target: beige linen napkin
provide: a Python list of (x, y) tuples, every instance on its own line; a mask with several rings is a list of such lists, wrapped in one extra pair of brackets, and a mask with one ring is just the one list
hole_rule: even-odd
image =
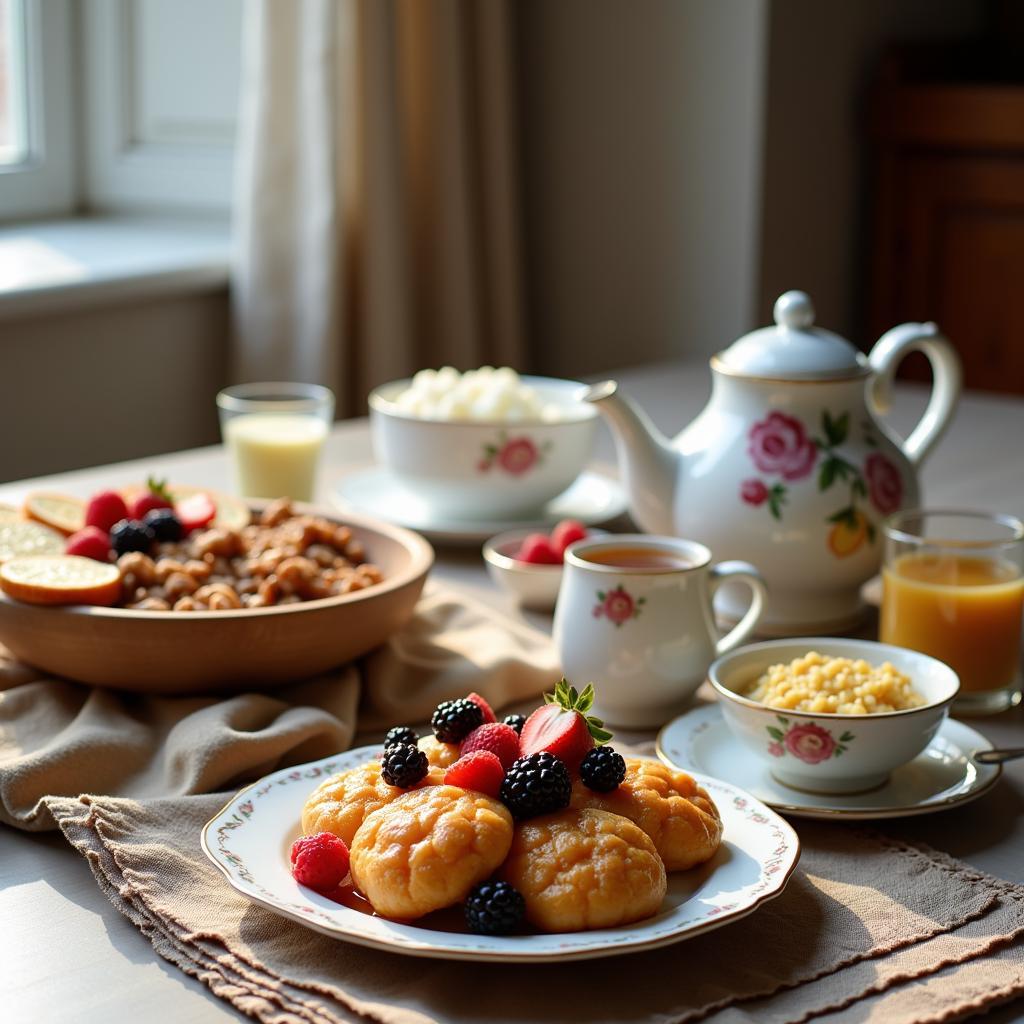
[(439, 701), (477, 689), (496, 707), (535, 696), (558, 681), (557, 659), (548, 637), (444, 589), (431, 586), (408, 625), (362, 663), (265, 693), (247, 693), (226, 698), (146, 696), (99, 689), (43, 677), (0, 651), (0, 822), (35, 831), (56, 827), (42, 797), (96, 793), (142, 799), (228, 790), (277, 768), (330, 755), (349, 746), (357, 729), (382, 732), (400, 720), (411, 724), (426, 719)]
[(821, 1016), (842, 1021), (878, 1020), (896, 1024), (954, 1019), (1024, 992), (1024, 889), (980, 875), (940, 854), (892, 842), (868, 832), (839, 826), (802, 825), (803, 857), (784, 894), (745, 919), (680, 944), (619, 959), (543, 965), (449, 963), (381, 953), (330, 938), (268, 912), (235, 893), (198, 848), (197, 833), (224, 803), (221, 795), (145, 802), (99, 798), (53, 799), (47, 805), (70, 841), (86, 855), (100, 884), (114, 904), (149, 937), (157, 951), (245, 1013), (267, 1022), (335, 1022), (367, 1019), (395, 1024), (454, 1022), (687, 1022), (710, 1016), (717, 1022), (784, 1024)]

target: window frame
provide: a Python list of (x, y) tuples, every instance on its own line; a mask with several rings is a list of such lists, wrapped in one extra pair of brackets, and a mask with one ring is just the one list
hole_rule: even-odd
[(27, 144), (25, 157), (19, 162), (0, 165), (0, 221), (72, 212), (77, 202), (77, 167), (72, 109), (74, 60), (72, 46), (72, 0), (21, 0), (26, 48), (23, 82)]

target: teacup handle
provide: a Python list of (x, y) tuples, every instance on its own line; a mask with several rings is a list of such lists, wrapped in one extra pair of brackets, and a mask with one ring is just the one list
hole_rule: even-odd
[(724, 636), (716, 642), (716, 655), (721, 656), (736, 647), (752, 633), (762, 615), (767, 598), (767, 586), (762, 576), (754, 566), (745, 561), (731, 560), (712, 567), (709, 571), (711, 599), (722, 584), (728, 581), (741, 581), (748, 585), (752, 593), (751, 604), (738, 623)]

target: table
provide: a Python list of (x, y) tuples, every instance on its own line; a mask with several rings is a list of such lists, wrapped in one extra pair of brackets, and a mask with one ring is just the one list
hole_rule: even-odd
[[(87, 1024), (143, 1012), (147, 1024), (196, 1024), (246, 1019), (154, 954), (149, 942), (111, 906), (94, 882), (86, 861), (57, 834), (27, 834), (0, 826), (0, 990), (4, 995), (3, 1018), (11, 1021), (70, 1019)], [(924, 498), (932, 505), (988, 507), (1024, 516), (1024, 400), (976, 394), (965, 396), (948, 435), (924, 469)], [(972, 805), (932, 817), (885, 823), (886, 832), (926, 842), (995, 875), (1024, 883), (1024, 760), (1009, 764), (1000, 785)], [(0, 485), (0, 502), (19, 503), (28, 491), (41, 488), (80, 494), (136, 482), (153, 473), (191, 484), (224, 489), (227, 485), (225, 456), (218, 446), (127, 463)], [(710, 378), (705, 363), (653, 366), (616, 375), (626, 389), (637, 397), (664, 431), (674, 433), (700, 411), (708, 397)], [(478, 599), (516, 615), (521, 613), (488, 580), (475, 549), (439, 551), (434, 577), (468, 590)], [(372, 459), (365, 420), (337, 424), (329, 438), (319, 498), (325, 500), (338, 480), (351, 469)], [(997, 718), (977, 720), (978, 727), (998, 746), (1024, 746), (1024, 706)], [(899, 388), (892, 423), (904, 435), (923, 409), (927, 391), (911, 384)], [(602, 428), (597, 459), (611, 465), (614, 458), (610, 437)], [(1018, 1020), (1019, 1003), (989, 1013), (988, 1021)], [(535, 625), (550, 627), (550, 617), (527, 615)]]

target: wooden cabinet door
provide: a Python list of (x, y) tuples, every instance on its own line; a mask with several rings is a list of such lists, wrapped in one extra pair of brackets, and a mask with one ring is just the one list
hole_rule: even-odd
[[(873, 327), (876, 333), (904, 320), (934, 320), (955, 344), (963, 360), (967, 388), (1024, 394), (1024, 157), (1005, 155), (906, 153), (888, 155), (883, 163), (874, 277)], [(908, 362), (908, 376), (927, 377), (924, 361)]]

